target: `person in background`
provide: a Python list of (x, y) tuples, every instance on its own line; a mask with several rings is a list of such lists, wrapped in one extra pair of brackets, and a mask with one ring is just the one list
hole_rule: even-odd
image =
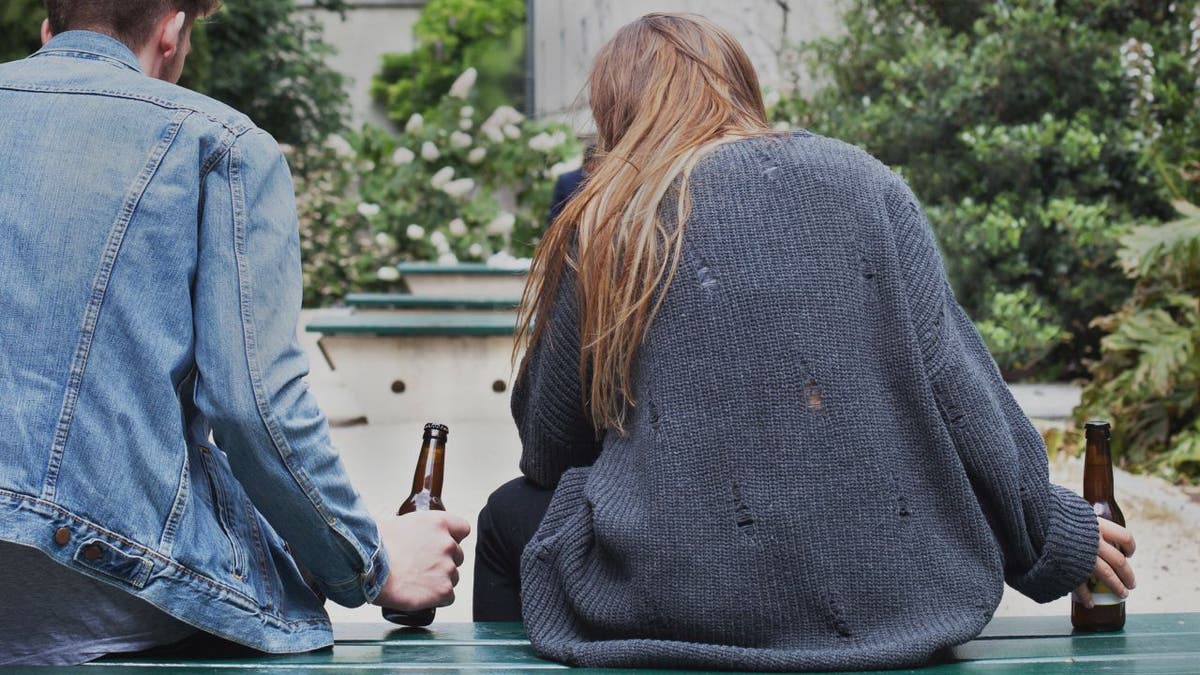
[(973, 639), (993, 616), (1005, 582), (1040, 603), (1062, 597), (1095, 574), (1123, 595), (1133, 586), (1133, 539), (1124, 528), (1097, 518), (1083, 498), (1049, 482), (1044, 443), (1012, 398), (971, 322), (953, 297), (929, 223), (904, 180), (861, 150), (805, 131), (777, 132), (768, 125), (755, 70), (728, 32), (698, 15), (650, 14), (622, 28), (598, 54), (590, 76), (590, 103), (598, 131), (596, 167), (547, 232), (534, 256), (521, 325), (526, 350), (511, 400), (523, 447), (520, 478), (499, 488), (480, 517), (480, 543), (500, 558), (486, 603), (493, 615), (521, 616), (537, 653), (575, 666), (772, 670), (834, 670), (908, 667), (928, 663), (941, 649)]
[(43, 48), (28, 59), (0, 66), (0, 403), (0, 665), (81, 663), (108, 654), (173, 645), (171, 654), (215, 654), (235, 643), (266, 652), (296, 652), (329, 646), (333, 635), (322, 595), (349, 607), (370, 602), (403, 610), (450, 604), (469, 524), (457, 517), (433, 512), (375, 522), (365, 511), (330, 442), (327, 424), (305, 384), (307, 365), (296, 336), (301, 287), (297, 220), (289, 171), (277, 143), (243, 114), (178, 86), (194, 23), (216, 10), (216, 0), (48, 0)]

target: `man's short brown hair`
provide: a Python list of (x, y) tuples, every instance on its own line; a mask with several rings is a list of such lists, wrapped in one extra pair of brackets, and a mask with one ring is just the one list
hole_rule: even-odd
[(135, 51), (143, 47), (150, 38), (158, 21), (169, 11), (182, 11), (186, 13), (189, 22), (212, 13), (220, 6), (220, 0), (45, 0), (51, 33), (56, 34), (71, 30), (89, 30), (106, 34), (119, 40)]

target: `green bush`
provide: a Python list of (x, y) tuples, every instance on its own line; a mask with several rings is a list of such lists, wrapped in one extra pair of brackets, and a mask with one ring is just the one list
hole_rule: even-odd
[(1121, 241), (1120, 266), (1136, 284), (1132, 295), (1116, 313), (1095, 320), (1096, 326), (1109, 334), (1102, 341), (1102, 358), (1091, 367), (1093, 381), (1084, 389), (1082, 405), (1076, 411), (1078, 421), (1099, 417), (1112, 420), (1114, 451), (1132, 468), (1157, 470), (1175, 478), (1200, 479), (1200, 208), (1180, 202), (1181, 218), (1170, 223), (1136, 228)]
[[(196, 25), (192, 35), (192, 47), (180, 84), (222, 101), (248, 114), (255, 122), (285, 144), (309, 145), (345, 128), (348, 105), (345, 77), (328, 67), (324, 60), (333, 50), (322, 39), (316, 17), (297, 11), (294, 0), (226, 0), (220, 12)], [(22, 58), (40, 47), (40, 25), (46, 14), (41, 0), (6, 0), (0, 15), (0, 62)], [(345, 0), (315, 0), (315, 8), (339, 12), (346, 10)]]
[(26, 57), (41, 46), (40, 31), (41, 24), (46, 15), (42, 0), (6, 0), (0, 12), (0, 63)]
[(405, 53), (389, 53), (384, 56), (382, 70), (373, 80), (372, 92), (376, 100), (384, 106), (393, 121), (404, 122), (414, 113), (427, 113), (437, 106), (443, 94), (459, 74), (469, 67), (475, 68), (479, 74), (476, 97), (479, 107), (490, 109), (507, 104), (521, 110), (524, 106), (525, 0), (429, 0), (414, 27), (415, 50)]
[[(1196, 2), (1142, 2), (1135, 0), (1027, 0), (918, 3), (907, 0), (850, 0), (844, 35), (816, 42), (801, 49), (821, 87), (811, 97), (787, 99), (775, 108), (778, 119), (859, 144), (903, 173), (927, 209), (959, 300), (992, 336), (996, 358), (1006, 371), (1043, 377), (1082, 375), (1085, 360), (1096, 356), (1101, 333), (1089, 319), (1112, 311), (1129, 292), (1129, 284), (1112, 263), (1126, 224), (1170, 217), (1169, 193), (1194, 189), (1171, 184), (1161, 166), (1195, 156), (1200, 98), (1194, 65), (1200, 53), (1200, 20)], [(1020, 306), (1042, 308), (1033, 324), (1014, 304), (1013, 294), (1021, 294)]]
[[(243, 112), (282, 143), (307, 146), (345, 128), (349, 109), (345, 77), (328, 66), (325, 61), (334, 49), (323, 41), (319, 24), (314, 16), (298, 11), (294, 0), (226, 0), (216, 15), (198, 25), (193, 34), (193, 49), (180, 84), (209, 95)], [(345, 0), (315, 0), (313, 6), (317, 9), (341, 12), (347, 8)]]
[(427, 115), (413, 114), (398, 134), (368, 126), (344, 139), (334, 135), (320, 153), (292, 158), (299, 174), (297, 186), (305, 280), (305, 303), (310, 306), (334, 303), (350, 291), (392, 291), (398, 282), (395, 263), (421, 259), (449, 263), (465, 261), (501, 264), (530, 255), (545, 224), (555, 177), (580, 166), (582, 149), (567, 127), (527, 119), (512, 107), (502, 106), (484, 116), (472, 86), (477, 73), (469, 68)]

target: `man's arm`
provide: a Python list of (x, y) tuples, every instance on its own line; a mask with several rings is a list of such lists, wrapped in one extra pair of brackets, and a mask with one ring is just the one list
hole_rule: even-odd
[(374, 599), (388, 575), (388, 558), (381, 545), (379, 533), (348, 478), (330, 440), (327, 424), (306, 385), (307, 362), (296, 336), (302, 292), (297, 221), (291, 175), (276, 142), (257, 128), (239, 137), (204, 179), (195, 288), (193, 292), (197, 403), (212, 425), (215, 441), (227, 453), (231, 467), (257, 508), (289, 543), (296, 557), (315, 577), (326, 596), (342, 605), (355, 606)]

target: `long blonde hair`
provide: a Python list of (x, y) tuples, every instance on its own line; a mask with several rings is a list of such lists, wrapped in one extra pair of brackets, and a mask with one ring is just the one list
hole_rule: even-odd
[[(746, 53), (727, 31), (698, 15), (651, 13), (621, 28), (597, 55), (589, 76), (589, 99), (598, 134), (596, 152), (581, 188), (552, 223), (534, 255), (522, 303), (517, 345), (532, 349), (541, 341), (566, 264), (576, 270), (580, 331), (580, 373), (585, 407), (595, 428), (623, 432), (627, 409), (636, 403), (632, 388), (637, 352), (677, 270), (689, 208), (688, 177), (698, 161), (719, 144), (731, 140), (770, 133), (757, 75)], [(670, 196), (678, 204), (675, 223), (662, 222), (659, 206)]]

